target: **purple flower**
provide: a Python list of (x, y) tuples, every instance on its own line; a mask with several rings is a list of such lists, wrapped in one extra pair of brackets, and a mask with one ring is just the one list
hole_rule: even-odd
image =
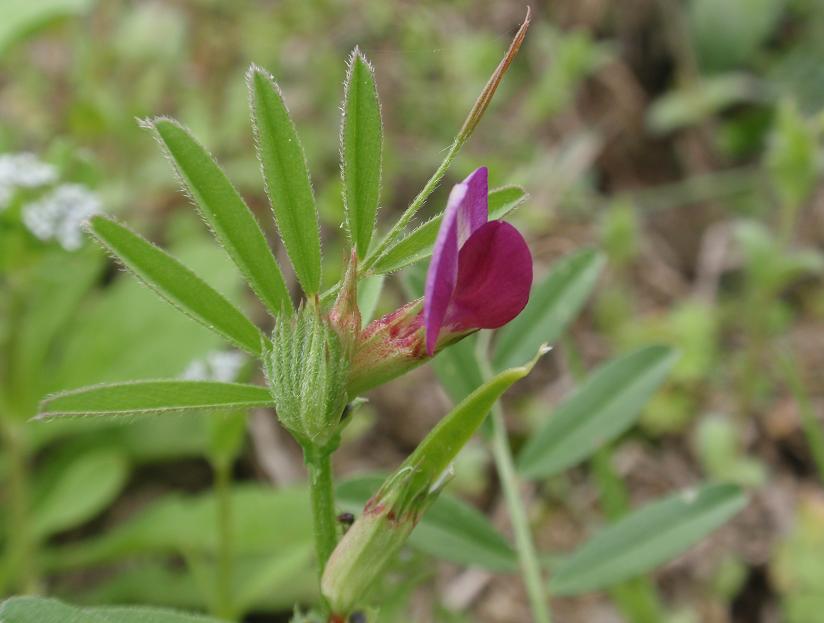
[(515, 227), (501, 220), (488, 221), (488, 173), (486, 167), (481, 167), (468, 176), (463, 182), (455, 186), (450, 194), (436, 242), (426, 280), (423, 316), (426, 335), (426, 349), (430, 356), (434, 354), (441, 332), (460, 333), (478, 329), (493, 329), (504, 325), (518, 315), (527, 303), (533, 278), (531, 254), (525, 240)]
[[(532, 280), (532, 257), (524, 238), (512, 225), (498, 220), (488, 222), (487, 168), (480, 168), (452, 190), (435, 244), (422, 303), (419, 298), (374, 321), (357, 333), (349, 381), (349, 393), (353, 396), (395, 378), (421, 364), (443, 348), (479, 329), (500, 327), (518, 315), (528, 301)], [(341, 295), (335, 309), (347, 307), (339, 301), (351, 299), (348, 308), (356, 306), (354, 288), (344, 288), (348, 296)], [(335, 311), (332, 323), (341, 324), (337, 318), (347, 315)]]

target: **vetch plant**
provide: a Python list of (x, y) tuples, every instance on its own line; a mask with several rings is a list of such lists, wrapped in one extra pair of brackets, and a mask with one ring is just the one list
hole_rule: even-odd
[[(381, 158), (380, 110), (371, 66), (357, 49), (352, 55), (345, 94), (342, 145), (347, 232), (354, 248), (344, 281), (327, 294), (321, 295), (321, 254), (317, 212), (302, 147), (277, 85), (265, 71), (253, 65), (247, 77), (261, 169), (278, 230), (306, 299), (294, 308), (278, 265), (253, 214), (213, 159), (180, 124), (164, 117), (145, 122), (165, 150), (204, 220), (275, 320), (271, 340), (236, 307), (182, 263), (111, 218), (96, 216), (89, 220), (89, 232), (141, 280), (169, 302), (259, 360), (265, 370), (269, 387), (205, 380), (165, 380), (103, 385), (55, 395), (43, 402), (40, 416), (144, 414), (158, 412), (274, 406), (281, 422), (303, 448), (309, 473), (318, 562), (322, 570), (341, 536), (333, 497), (330, 456), (337, 446), (349, 407), (360, 393), (425, 362), (440, 349), (482, 327), (503, 325), (524, 307), (531, 282), (531, 257), (522, 236), (498, 220), (485, 225), (487, 208), (486, 170), (481, 169), (455, 191), (441, 226), (434, 220), (406, 235), (405, 226), (422, 206), (478, 123), (525, 35), (528, 19), (476, 103), (442, 165), (399, 222), (372, 252), (368, 251), (376, 220)], [(362, 329), (356, 296), (359, 280), (385, 271), (375, 267), (384, 256), (411, 263), (428, 256), (432, 248), (431, 233), (439, 232), (431, 271), (434, 291)], [(437, 479), (486, 414), (486, 405), (529, 370), (522, 367), (505, 371), (480, 388), (421, 447), (440, 447), (435, 473), (426, 481)], [(489, 318), (482, 314), (481, 298), (506, 286), (506, 253), (515, 248), (520, 255), (516, 273), (518, 299)], [(432, 321), (432, 309), (448, 310), (451, 297), (455, 314)], [(413, 464), (413, 471), (423, 469), (430, 460), (424, 452), (423, 464)], [(459, 228), (462, 246), (459, 258), (455, 240)], [(449, 330), (438, 339), (443, 323)], [(463, 219), (472, 218), (465, 233)], [(337, 293), (331, 308), (326, 302)]]
[[(650, 570), (722, 523), (744, 503), (734, 486), (712, 485), (678, 495), (626, 515), (552, 569), (552, 580), (547, 584), (519, 492), (520, 479), (548, 478), (579, 463), (630, 428), (644, 402), (665, 378), (675, 354), (668, 348), (651, 347), (620, 357), (591, 375), (513, 458), (499, 400), (514, 383), (525, 377), (577, 312), (597, 278), (601, 257), (588, 250), (565, 259), (533, 289), (533, 259), (524, 237), (502, 218), (525, 197), (519, 188), (488, 189), (488, 169), (480, 167), (453, 188), (444, 210), (417, 227), (409, 227), (477, 126), (525, 36), (530, 13), (480, 95), (435, 173), (386, 235), (376, 237), (383, 149), (381, 111), (372, 68), (359, 49), (352, 54), (346, 79), (341, 136), (344, 224), (351, 252), (341, 281), (323, 290), (321, 237), (314, 193), (301, 143), (277, 83), (264, 69), (253, 65), (246, 76), (258, 158), (273, 217), (303, 296), (296, 305), (260, 223), (210, 153), (179, 122), (163, 117), (144, 122), (169, 158), (201, 217), (268, 313), (272, 332), (265, 331), (187, 265), (110, 217), (91, 216), (88, 231), (135, 276), (165, 300), (257, 361), (266, 385), (206, 378), (196, 369), (185, 378), (105, 384), (54, 394), (41, 403), (39, 418), (138, 415), (209, 410), (236, 413), (258, 407), (271, 408), (302, 449), (309, 476), (308, 486), (320, 595), (317, 610), (294, 620), (340, 623), (366, 620), (381, 602), (375, 589), (399, 551), (420, 527), (446, 526), (455, 534), (470, 532), (481, 555), (452, 550), (451, 557), (510, 571), (521, 567), (536, 622), (551, 620), (546, 593), (571, 594), (607, 587)], [(447, 362), (461, 382), (453, 408), (366, 501), (361, 514), (343, 534), (330, 459), (363, 393), (436, 358), (439, 374)], [(517, 555), (485, 520), (442, 494), (456, 456), (490, 414), (489, 438), (512, 521)], [(369, 280), (431, 258), (425, 277), (409, 303), (364, 326), (358, 293)], [(0, 607), (0, 619), (18, 623), (72, 611), (66, 606), (46, 601), (12, 600)], [(229, 547), (221, 552), (217, 616), (236, 618), (234, 575)], [(222, 531), (231, 532), (227, 461), (215, 458)], [(134, 610), (135, 621), (198, 621), (182, 614)], [(117, 613), (90, 609), (89, 614), (108, 622)], [(503, 329), (493, 343), (488, 332), (473, 338), (481, 329)]]

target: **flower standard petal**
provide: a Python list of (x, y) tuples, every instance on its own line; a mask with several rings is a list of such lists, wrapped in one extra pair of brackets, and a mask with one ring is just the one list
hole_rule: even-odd
[(497, 328), (507, 323), (520, 313), (528, 301), (533, 275), (531, 254), (525, 240), (515, 227), (503, 221), (491, 221), (475, 231), (459, 252), (457, 283), (453, 289), (452, 300), (443, 324), (461, 330), (482, 328), (487, 329)]

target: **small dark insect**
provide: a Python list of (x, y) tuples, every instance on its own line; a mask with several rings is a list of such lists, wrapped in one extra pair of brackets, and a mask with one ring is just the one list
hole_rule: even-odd
[(367, 623), (366, 615), (362, 612), (356, 612), (349, 616), (349, 623)]
[(354, 523), (355, 519), (354, 515), (351, 513), (345, 512), (337, 515), (337, 520), (342, 524), (347, 527), (351, 526)]

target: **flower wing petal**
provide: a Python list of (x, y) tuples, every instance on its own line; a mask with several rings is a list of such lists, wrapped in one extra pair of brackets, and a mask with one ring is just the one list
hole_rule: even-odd
[(459, 249), (458, 242), (458, 218), (459, 208), (465, 197), (467, 190), (465, 184), (459, 184), (452, 189), (439, 231), (435, 242), (426, 280), (424, 298), (424, 318), (427, 352), (432, 355), (451, 300), (457, 278)]
[(457, 207), (458, 215), (458, 247), (462, 247), (473, 233), (487, 222), (488, 218), (488, 168), (480, 167), (473, 172), (460, 184), (466, 188), (465, 196)]
[(427, 353), (432, 355), (449, 308), (458, 275), (458, 262), (459, 250), (472, 235), (488, 221), (488, 171), (486, 167), (480, 167), (452, 189), (444, 213), (440, 229), (435, 243), (426, 281), (424, 304), (424, 321), (426, 333)]
[(458, 261), (458, 273), (451, 304), (443, 324), (462, 330), (481, 328), (489, 329), (498, 328), (516, 317), (527, 304), (533, 277), (531, 253), (524, 238), (515, 227), (503, 221), (491, 221), (476, 230), (460, 250)]

